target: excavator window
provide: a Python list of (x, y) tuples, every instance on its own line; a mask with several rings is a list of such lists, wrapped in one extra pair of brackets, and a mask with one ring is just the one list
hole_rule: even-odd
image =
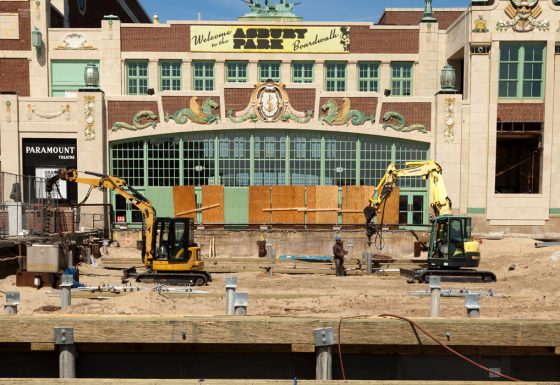
[(465, 238), (463, 218), (451, 218), (449, 222), (449, 247), (448, 245), (449, 256), (453, 258), (464, 258), (464, 242)]

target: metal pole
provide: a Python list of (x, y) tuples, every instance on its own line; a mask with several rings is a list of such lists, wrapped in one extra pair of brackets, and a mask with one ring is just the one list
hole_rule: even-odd
[(4, 307), (4, 313), (7, 314), (17, 314), (17, 307), (20, 302), (20, 293), (18, 292), (6, 292), (6, 303)]
[(248, 293), (244, 292), (237, 292), (236, 294), (235, 292), (234, 305), (234, 314), (240, 316), (246, 316), (247, 314), (248, 300)]
[(469, 294), (465, 295), (465, 306), (467, 310), (467, 317), (470, 318), (475, 318), (480, 317), (480, 313), (479, 294), (477, 293), (471, 293), (473, 294)]
[(366, 254), (366, 265), (368, 275), (373, 273), (373, 268), (372, 253), (368, 251)]
[(103, 254), (106, 255), (108, 254), (108, 247), (109, 241), (108, 239), (104, 239), (103, 241), (103, 245), (102, 250), (103, 250)]
[(332, 353), (334, 342), (333, 331), (332, 327), (327, 327), (329, 328), (315, 329), (314, 330), (316, 353), (316, 380), (328, 381), (332, 380)]
[(431, 292), (431, 302), (430, 317), (436, 318), (440, 316), (440, 307), (441, 285), (441, 276), (429, 276), (429, 285)]
[(71, 305), (71, 288), (73, 284), (73, 276), (69, 274), (64, 274), (62, 280), (62, 284), (60, 285), (61, 295), (61, 309), (65, 309), (69, 306)]
[(237, 285), (237, 276), (230, 276), (226, 277), (226, 315), (234, 315), (234, 309), (235, 293)]
[(90, 264), (92, 264), (92, 258), (91, 247), (88, 245), (89, 246), (85, 246), (85, 263)]
[(55, 343), (59, 348), (59, 378), (76, 378), (76, 370), (75, 366), (76, 352), (76, 348), (74, 343), (73, 328), (54, 328), (55, 339)]

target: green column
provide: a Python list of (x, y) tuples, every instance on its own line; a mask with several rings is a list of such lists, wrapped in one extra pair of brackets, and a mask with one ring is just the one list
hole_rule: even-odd
[(250, 135), (250, 178), (249, 185), (254, 185), (254, 168), (255, 170), (254, 163), (255, 158), (254, 155), (254, 143), (255, 145), (254, 136), (252, 132)]
[(219, 185), (223, 184), (222, 183), (221, 178), (219, 178), (219, 138), (217, 134), (216, 133), (214, 140), (214, 184)]
[(356, 144), (356, 185), (359, 186), (361, 185), (361, 142), (360, 138), (358, 138)]
[(321, 139), (321, 151), (320, 180), (320, 185), (325, 185), (325, 175), (326, 159), (325, 161), (326, 155), (326, 141), (324, 136), (322, 136)]
[(180, 137), (179, 148), (179, 185), (184, 185), (184, 145), (185, 137), (181, 138)]
[(288, 132), (286, 133), (285, 154), (285, 183), (286, 185), (290, 185), (290, 158), (291, 154), (290, 149), (290, 137)]

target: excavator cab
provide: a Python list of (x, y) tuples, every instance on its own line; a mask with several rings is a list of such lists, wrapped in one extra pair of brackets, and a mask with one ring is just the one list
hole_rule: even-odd
[(456, 269), (464, 267), (478, 267), (480, 259), (479, 244), (471, 238), (471, 218), (463, 216), (438, 216), (433, 220), (428, 255), (428, 266), (443, 269)]

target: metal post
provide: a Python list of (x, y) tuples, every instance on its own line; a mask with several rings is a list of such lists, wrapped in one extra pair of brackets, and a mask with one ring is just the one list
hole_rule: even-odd
[(54, 328), (55, 345), (59, 346), (59, 378), (76, 378), (75, 360), (76, 356), (76, 348), (74, 343), (73, 328)]
[(109, 239), (104, 239), (103, 242), (102, 250), (104, 255), (107, 255), (108, 253), (108, 249)]
[(430, 317), (436, 318), (440, 316), (440, 307), (441, 285), (441, 276), (429, 276), (429, 285), (431, 292), (431, 304)]
[(72, 250), (68, 250), (67, 257), (68, 258), (67, 262), (67, 266), (68, 268), (72, 268), (74, 266), (73, 261), (73, 254)]
[(7, 314), (17, 314), (17, 307), (20, 302), (20, 293), (18, 292), (6, 292), (6, 303), (4, 307), (4, 313)]
[(226, 315), (234, 315), (234, 307), (235, 293), (237, 286), (237, 276), (230, 276), (226, 277)]
[(236, 294), (235, 292), (234, 303), (234, 314), (240, 316), (246, 316), (247, 314), (248, 300), (248, 293), (244, 292), (237, 292)]
[(478, 293), (473, 293), (469, 294), (465, 294), (465, 306), (467, 310), (467, 317), (470, 318), (476, 318), (480, 316), (480, 312), (479, 295)]
[(91, 248), (88, 244), (88, 246), (85, 246), (85, 260), (84, 262), (88, 264), (92, 264), (92, 257)]
[(71, 288), (73, 284), (73, 276), (69, 274), (64, 274), (62, 280), (62, 284), (60, 285), (61, 295), (61, 309), (65, 309), (69, 306), (71, 305)]
[(316, 380), (328, 381), (332, 380), (332, 353), (334, 342), (333, 330), (331, 326), (327, 328), (314, 329), (315, 344), (316, 350)]
[(366, 267), (368, 275), (373, 273), (373, 266), (372, 253), (368, 251), (367, 253), (366, 251)]

